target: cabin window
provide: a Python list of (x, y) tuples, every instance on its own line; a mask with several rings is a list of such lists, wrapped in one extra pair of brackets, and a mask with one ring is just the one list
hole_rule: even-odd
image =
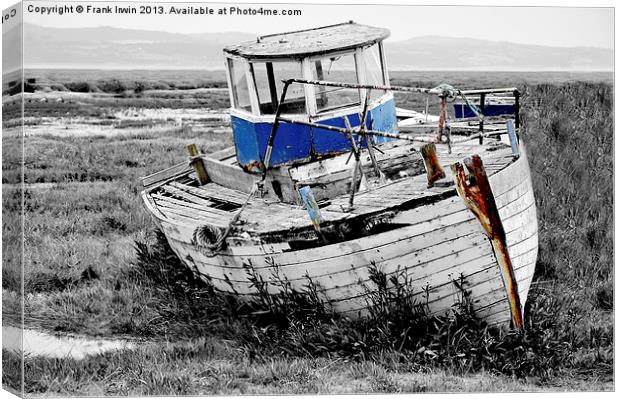
[[(252, 63), (254, 77), (261, 114), (275, 114), (282, 92), (284, 85), (281, 81), (292, 78), (302, 78), (301, 62), (292, 62), (256, 62)], [(306, 113), (305, 93), (303, 85), (297, 84), (293, 84), (288, 87), (286, 98), (282, 110), (283, 113), (295, 114)]]
[[(355, 60), (353, 54), (348, 54), (320, 59), (315, 61), (312, 67), (313, 79), (358, 84), (357, 77), (355, 70)], [(359, 105), (360, 101), (359, 89), (353, 89), (336, 87), (316, 86), (315, 90), (317, 107), (317, 111), (322, 112), (345, 107)]]
[[(385, 85), (379, 45), (376, 44), (363, 50), (363, 59), (364, 68), (365, 84), (372, 85)], [(386, 90), (371, 90), (371, 99), (373, 100), (378, 98), (385, 94)]]
[(238, 109), (249, 111), (251, 111), (251, 101), (246, 76), (246, 65), (244, 61), (236, 59), (232, 59), (228, 58), (228, 65), (232, 87), (231, 89), (233, 94), (233, 106)]

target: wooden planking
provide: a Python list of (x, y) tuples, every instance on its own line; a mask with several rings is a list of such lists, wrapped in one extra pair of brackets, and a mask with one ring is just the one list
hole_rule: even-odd
[(181, 190), (204, 199), (213, 200), (234, 204), (239, 206), (245, 202), (247, 195), (241, 192), (212, 183), (204, 185), (200, 187), (194, 187), (176, 182), (171, 182), (170, 185)]
[(175, 177), (178, 177), (187, 174), (191, 172), (191, 168), (188, 162), (183, 162), (178, 164), (147, 176), (141, 178), (141, 180), (143, 187), (147, 188), (159, 183)]
[[(487, 263), (480, 261), (466, 265), (459, 265), (453, 266), (444, 273), (429, 276), (429, 287), (428, 291), (420, 290), (414, 295), (424, 295), (425, 299), (430, 303), (442, 300), (451, 295), (455, 287), (452, 281), (457, 279), (463, 272), (465, 288), (472, 291), (471, 298), (474, 303), (480, 307), (484, 306), (492, 302), (486, 296), (487, 293), (496, 291), (505, 297), (505, 290), (503, 290), (503, 281), (496, 263), (494, 259)], [(366, 291), (360, 289), (349, 292), (345, 295), (341, 293), (335, 294), (329, 293), (329, 297), (335, 297), (344, 298), (343, 301), (366, 295)], [(523, 255), (516, 260), (516, 263), (521, 269), (523, 264), (529, 265), (535, 255), (530, 253)], [(327, 293), (331, 290), (327, 289), (323, 292)], [(364, 285), (369, 281), (363, 281)]]
[[(519, 287), (523, 286), (523, 290), (529, 289), (534, 273), (530, 272), (532, 263), (535, 263), (535, 254), (533, 255), (528, 255), (524, 256), (525, 260), (523, 261), (526, 262), (515, 269), (515, 276), (517, 280)], [(499, 287), (495, 289), (498, 293), (502, 289)], [(490, 306), (489, 304), (485, 306)], [(534, 261), (531, 259), (534, 258)]]
[(221, 186), (230, 188), (244, 193), (248, 193), (251, 191), (254, 184), (261, 177), (247, 173), (237, 164), (232, 165), (229, 163), (213, 158), (211, 155), (203, 157), (203, 161), (205, 165), (208, 174), (213, 182)]
[(499, 211), (501, 220), (503, 220), (519, 213), (535, 204), (534, 194), (531, 190), (524, 194), (524, 195), (509, 203), (504, 205)]
[(529, 179), (525, 179), (521, 181), (514, 181), (513, 186), (507, 191), (503, 193), (498, 193), (494, 192), (494, 196), (497, 205), (499, 209), (508, 203), (512, 202), (521, 197), (532, 190), (532, 188)]
[[(492, 272), (496, 278), (498, 269), (489, 247), (485, 255), (480, 256), (480, 250), (472, 251), (473, 248), (466, 245), (461, 245), (460, 253), (454, 253), (408, 266), (407, 263), (387, 262), (378, 263), (377, 266), (387, 274), (398, 272), (407, 272), (410, 282), (419, 286), (437, 286), (451, 281), (450, 276), (457, 276), (462, 273), (467, 276), (484, 271), (486, 273)], [(279, 275), (292, 283), (295, 288), (302, 289), (306, 281), (304, 277), (306, 271), (311, 278), (323, 288), (325, 293), (336, 290), (338, 294), (329, 294), (331, 298), (345, 297), (349, 298), (361, 294), (359, 285), (369, 283), (367, 267), (362, 267), (357, 269), (345, 270), (346, 275), (342, 276), (326, 274), (318, 275), (311, 269), (307, 270), (294, 281), (291, 276), (279, 269)], [(536, 259), (535, 251), (522, 255), (514, 260), (515, 267), (521, 268), (523, 263), (530, 263)], [(242, 272), (239, 286), (249, 287), (245, 274)], [(229, 280), (236, 280), (235, 276), (229, 274)], [(443, 249), (435, 252), (442, 253), (448, 252)], [(420, 258), (425, 254), (420, 253)], [(269, 276), (263, 275), (268, 280)], [(343, 286), (342, 281), (346, 282)]]
[(526, 180), (530, 180), (530, 172), (524, 148), (522, 148), (522, 156), (517, 159), (512, 163), (510, 168), (503, 169), (497, 173), (490, 176), (489, 178), (491, 187), (495, 197), (507, 192), (514, 187), (514, 182), (521, 182)]
[[(442, 213), (446, 213), (453, 212), (458, 209), (463, 210), (464, 214), (462, 215), (469, 215), (458, 198), (451, 198), (451, 199), (438, 202), (437, 204), (419, 207), (399, 213), (393, 220), (394, 223), (410, 223), (414, 224), (418, 221), (425, 221), (424, 216), (428, 216), (434, 218), (439, 218)], [(286, 215), (286, 207), (277, 204), (280, 206), (273, 205), (277, 210), (276, 215)], [(322, 257), (325, 256), (329, 256), (327, 252), (331, 246), (328, 246), (316, 249)], [(260, 256), (265, 255), (261, 248), (256, 248), (256, 256)], [(336, 251), (339, 252), (344, 249), (341, 247), (336, 247)], [(309, 254), (304, 253), (304, 258), (307, 259)], [(243, 254), (247, 256), (250, 249)], [(360, 243), (361, 246), (368, 245), (364, 243), (364, 244)], [(295, 263), (299, 260), (296, 260), (291, 263)], [(309, 221), (304, 222), (309, 225)], [(231, 255), (236, 255), (236, 253), (232, 253)], [(305, 216), (301, 215), (303, 219)], [(448, 222), (443, 225), (449, 224)], [(380, 237), (374, 237), (378, 239)], [(333, 244), (337, 246), (339, 244)], [(232, 249), (234, 252), (236, 249)], [(443, 219), (438, 219), (439, 221)]]
[[(316, 263), (304, 268), (278, 268), (280, 275), (292, 282), (304, 282), (306, 274), (318, 282), (341, 287), (357, 283), (358, 277), (368, 281), (368, 271), (369, 261), (374, 262), (376, 266), (387, 274), (391, 274), (400, 271), (409, 272), (412, 281), (424, 280), (440, 273), (449, 272), (448, 269), (456, 266), (478, 262), (493, 262), (494, 258), (486, 241), (478, 235), (473, 236), (469, 235), (455, 240), (440, 241), (423, 249), (417, 250), (403, 247), (403, 252), (390, 257), (378, 252), (374, 258), (362, 257), (352, 255), (341, 262), (333, 263)], [(245, 282), (245, 276), (238, 280), (240, 268), (232, 269), (210, 265), (202, 259), (205, 267), (216, 270), (213, 274), (218, 278), (241, 282)], [(274, 269), (254, 269), (257, 273), (268, 276)], [(192, 248), (186, 248), (189, 252)], [(352, 275), (356, 278), (351, 280)]]
[[(451, 225), (459, 223), (467, 223), (466, 231), (482, 232), (478, 224), (473, 222), (469, 214), (465, 212), (458, 212), (430, 219), (422, 219), (419, 223), (367, 237), (305, 250), (287, 252), (272, 255), (273, 262), (265, 262), (265, 254), (246, 255), (241, 258), (231, 255), (220, 255), (218, 260), (226, 258), (230, 262), (243, 262), (250, 263), (257, 267), (268, 267), (274, 262), (281, 267), (286, 267), (290, 266), (297, 267), (302, 264), (307, 264), (318, 261), (324, 261), (345, 256), (351, 253), (361, 253), (362, 255), (392, 247), (397, 248), (402, 245), (410, 245), (412, 240), (429, 239), (437, 233), (433, 230), (442, 229), (442, 233), (451, 230), (446, 233), (456, 237), (465, 231), (456, 231), (450, 228)], [(183, 237), (174, 237), (179, 241), (183, 241)]]
[(168, 213), (172, 213), (190, 218), (194, 217), (204, 222), (209, 223), (211, 222), (218, 225), (222, 225), (226, 226), (230, 222), (230, 217), (226, 217), (203, 210), (189, 207), (172, 202), (173, 199), (161, 196), (154, 196), (155, 203), (159, 206), (164, 214)]
[[(307, 271), (313, 279), (326, 287), (330, 297), (342, 298), (360, 292), (359, 280), (368, 281), (367, 266), (374, 259), (386, 272), (394, 272), (399, 267), (409, 267), (408, 271), (416, 281), (434, 284), (430, 293), (437, 309), (448, 306), (455, 294), (451, 290), (448, 274), (466, 272), (477, 276), (475, 290), (480, 293), (497, 283), (492, 260), (480, 271), (479, 266), (485, 263), (478, 254), (485, 251), (472, 245), (467, 237), (457, 245), (450, 242), (448, 231), (466, 225), (471, 227), (471, 237), (482, 237), (479, 245), (488, 244), (481, 235), (481, 228), (471, 221), (472, 216), (466, 212), (458, 198), (449, 198), (430, 205), (423, 205), (398, 213), (394, 218), (395, 223), (411, 221), (414, 225), (369, 237), (307, 250), (277, 253), (288, 248), (282, 244), (263, 246), (258, 243), (231, 248), (228, 254), (211, 258), (201, 253), (199, 249), (175, 240), (170, 241), (181, 256), (191, 255), (206, 273), (217, 274), (214, 283), (229, 291), (224, 278), (247, 279), (246, 271), (241, 267), (243, 261), (249, 261), (268, 279), (271, 264), (286, 261), (280, 268), (282, 275), (301, 287), (307, 283), (303, 276)], [(519, 292), (526, 297), (537, 252), (537, 234), (535, 205), (528, 174), (512, 169), (522, 169), (523, 165), (513, 164), (508, 169), (502, 169), (505, 162), (512, 160), (508, 157), (499, 157), (486, 163), (499, 172), (491, 176), (506, 174), (503, 178), (511, 181), (497, 185), (503, 192), (494, 192), (505, 224), (511, 255), (521, 278), (524, 273), (523, 284), (519, 286)], [(501, 286), (490, 289), (498, 296), (496, 304), (492, 304), (492, 297), (482, 298), (476, 304), (486, 304), (484, 309), (503, 309), (507, 314), (505, 305), (501, 305), (501, 295), (505, 295)], [(425, 190), (414, 191), (415, 187), (421, 188), (425, 181), (408, 182), (411, 192), (396, 190), (393, 196), (395, 202), (408, 200), (410, 194), (417, 194)], [(260, 217), (270, 220), (290, 214), (291, 207), (279, 204)], [(368, 209), (383, 199), (380, 193), (369, 193), (366, 197)], [(181, 240), (187, 240), (187, 233), (180, 232), (171, 234)], [(429, 241), (424, 248), (412, 243)], [(409, 260), (414, 254), (418, 254), (422, 260)], [(255, 207), (263, 207), (259, 201), (249, 204)], [(354, 259), (353, 267), (347, 264), (349, 258)], [(338, 218), (338, 213), (333, 211), (333, 217)], [(398, 250), (400, 245), (406, 250)]]
[[(246, 211), (242, 216), (243, 220), (247, 223), (258, 225), (256, 230), (264, 233), (288, 230), (295, 228), (312, 226), (306, 210), (300, 206), (293, 207), (279, 203), (269, 203), (260, 199), (255, 199), (247, 205)], [(345, 212), (334, 212), (326, 209), (322, 209), (321, 214), (324, 221), (332, 221), (344, 219), (352, 215)]]
[[(152, 198), (160, 201), (167, 202), (171, 204), (176, 205), (180, 207), (187, 208), (195, 210), (202, 212), (209, 213), (214, 210), (217, 211), (221, 211), (218, 209), (212, 209), (208, 206), (201, 205), (195, 202), (183, 201), (171, 196), (165, 196), (161, 194), (151, 194)], [(215, 214), (222, 215), (220, 212), (214, 212)]]
[(250, 59), (271, 59), (282, 58), (286, 59), (307, 57), (313, 55), (319, 55), (339, 51), (350, 50), (374, 44), (383, 40), (389, 36), (389, 30), (360, 24), (351, 21), (343, 23), (315, 28), (262, 36), (256, 40), (248, 41), (235, 45), (225, 47), (223, 52)]
[[(152, 194), (152, 198), (158, 203), (164, 204), (169, 207), (195, 211), (199, 214), (204, 214), (212, 217), (216, 219), (230, 220), (232, 216), (232, 213), (194, 202), (190, 202), (177, 199), (173, 197), (170, 197), (159, 194)], [(185, 193), (181, 193), (182, 196)]]
[(488, 325), (493, 326), (501, 325), (506, 326), (510, 325), (511, 321), (511, 313), (509, 307), (508, 302), (503, 300), (499, 300), (499, 301), (487, 307), (475, 310), (476, 315), (486, 321)]
[[(496, 268), (492, 268), (469, 277), (473, 284), (466, 286), (475, 310), (489, 305), (489, 304), (501, 301), (506, 301), (506, 296), (503, 290), (503, 283)], [(427, 305), (431, 314), (440, 314), (450, 310), (455, 304), (459, 303), (462, 297), (462, 292), (451, 281), (446, 284), (433, 290), (427, 294), (422, 292), (412, 297), (420, 303), (428, 304)], [(354, 313), (363, 310), (366, 306), (368, 295), (366, 294), (361, 296), (340, 301), (331, 301), (336, 309), (343, 312)], [(500, 286), (502, 290), (497, 291), (494, 289)], [(478, 284), (477, 279), (485, 281)]]
[[(289, 168), (290, 177), (295, 181), (303, 182), (320, 180), (340, 171), (350, 171), (352, 164), (348, 154), (341, 155)], [(376, 156), (377, 161), (382, 169), (390, 166), (395, 160), (403, 160), (410, 159), (414, 161), (423, 161), (415, 147), (407, 143), (397, 142), (395, 143), (387, 143), (381, 146), (382, 153), (377, 151)], [(371, 157), (367, 154), (368, 149), (363, 149), (360, 160), (363, 167), (369, 171), (372, 167)]]
[[(472, 233), (447, 231), (442, 234), (435, 234), (419, 235), (403, 241), (402, 245), (392, 244), (381, 249), (358, 251), (351, 251), (340, 256), (287, 266), (280, 265), (275, 257), (265, 257), (263, 267), (245, 259), (245, 265), (251, 264), (257, 272), (268, 275), (271, 271), (273, 263), (278, 265), (280, 271), (290, 279), (300, 279), (307, 272), (312, 276), (331, 275), (337, 275), (337, 273), (367, 267), (371, 261), (384, 266), (383, 262), (392, 267), (421, 264), (437, 258), (452, 256), (459, 257), (462, 250), (470, 248), (483, 254), (488, 252), (488, 242), (476, 230)], [(236, 280), (231, 274), (243, 269), (239, 258), (230, 258), (224, 259), (219, 258), (203, 259), (205, 267), (220, 269), (222, 279), (224, 273), (230, 273), (227, 277)], [(191, 251), (191, 244), (177, 243), (187, 251)]]
[[(505, 302), (504, 309), (509, 309), (502, 280), (496, 265), (466, 276), (465, 285), (466, 289), (470, 292), (470, 298), (474, 306), (474, 310), (483, 310), (488, 307), (500, 302)], [(428, 295), (424, 292), (419, 292), (417, 295), (423, 303), (428, 303), (432, 313), (436, 313), (444, 311), (450, 308), (456, 302), (450, 300), (451, 297), (460, 295), (459, 290), (449, 281), (444, 284), (431, 289)], [(340, 302), (359, 303), (359, 298), (349, 298)], [(341, 308), (347, 308), (353, 312), (361, 310), (353, 306), (345, 305)], [(527, 281), (527, 275), (521, 279), (521, 283)], [(367, 296), (363, 295), (360, 298)]]
[[(519, 286), (520, 285), (528, 285), (528, 288), (531, 283), (533, 275), (523, 276), (520, 280), (517, 281)], [(492, 302), (480, 308), (479, 311), (487, 311), (485, 310), (495, 307), (496, 303), (497, 302)]]
[(177, 219), (180, 217), (183, 221), (187, 223), (191, 222), (198, 225), (211, 224), (217, 226), (223, 227), (227, 226), (228, 222), (227, 220), (217, 219), (211, 216), (207, 216), (203, 214), (199, 214), (191, 211), (187, 209), (183, 209), (176, 207), (170, 207), (168, 204), (156, 201), (156, 203), (164, 214), (170, 219)]
[[(400, 181), (393, 187), (385, 187), (380, 190), (358, 194), (354, 213), (359, 214), (379, 211), (386, 205), (396, 206), (413, 198), (419, 198), (430, 197), (446, 191), (446, 189), (423, 190), (426, 183), (423, 175), (412, 179), (404, 179)], [(199, 188), (186, 185), (176, 182), (166, 185), (169, 192), (170, 188), (179, 189), (183, 194), (178, 191), (174, 192), (175, 195), (180, 196), (195, 203), (209, 204), (195, 200), (197, 197), (207, 201), (211, 200), (224, 201), (231, 203), (239, 204), (245, 201), (245, 194), (235, 190), (227, 189), (218, 185), (208, 184)], [(247, 223), (258, 225), (257, 230), (267, 233), (270, 225), (280, 230), (296, 227), (310, 226), (308, 222), (303, 216), (287, 220), (280, 218), (285, 223), (269, 223), (273, 215), (268, 212), (269, 208), (263, 208), (265, 202), (253, 201), (253, 211), (251, 217), (247, 217), (247, 213), (243, 215)], [(342, 212), (342, 206), (346, 206), (348, 199), (343, 198), (337, 199), (324, 211), (338, 212), (329, 220), (336, 220), (339, 212), (343, 218), (351, 216)], [(291, 212), (291, 207), (283, 206), (282, 212)], [(293, 220), (299, 222), (298, 226), (289, 222)], [(400, 151), (409, 151), (404, 146)], [(342, 162), (343, 157), (336, 157)], [(476, 146), (469, 146), (469, 148), (476, 148)], [(189, 198), (188, 194), (195, 196)], [(460, 145), (463, 149), (465, 146)]]
[[(452, 199), (448, 202), (453, 202), (451, 203), (455, 204), (458, 202), (453, 199)], [(420, 209), (416, 209), (415, 212), (419, 212), (421, 211)]]
[(214, 202), (205, 199), (194, 195), (188, 192), (181, 190), (170, 185), (166, 184), (161, 187), (161, 190), (167, 193), (177, 197), (181, 198), (190, 203), (202, 206), (206, 208), (214, 206)]

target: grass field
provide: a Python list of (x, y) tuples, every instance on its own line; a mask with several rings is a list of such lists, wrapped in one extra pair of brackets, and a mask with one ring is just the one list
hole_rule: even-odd
[[(34, 71), (41, 90), (24, 106), (32, 128), (23, 143), (15, 128), (16, 104), (6, 99), (3, 122), (3, 322), (16, 323), (20, 310), (21, 161), (24, 165), (25, 327), (60, 333), (145, 339), (137, 349), (89, 357), (83, 360), (26, 357), (26, 389), (29, 394), (72, 395), (170, 395), (179, 394), (496, 391), (613, 390), (613, 96), (610, 75), (394, 72), (392, 83), (427, 87), (446, 81), (460, 88), (518, 85), (523, 89), (523, 134), (528, 150), (539, 216), (540, 250), (535, 279), (528, 301), (528, 332), (523, 338), (492, 331), (465, 316), (450, 320), (419, 320), (407, 315), (356, 322), (328, 315), (260, 318), (231, 298), (220, 296), (186, 273), (159, 236), (153, 233), (154, 225), (140, 203), (138, 178), (187, 159), (185, 146), (193, 141), (206, 153), (232, 145), (232, 136), (221, 131), (221, 121), (193, 125), (174, 118), (118, 123), (118, 110), (152, 108), (164, 113), (177, 108), (218, 110), (227, 106), (227, 93), (207, 90), (225, 85), (219, 75), (197, 76), (189, 72), (127, 73), (111, 76)], [(19, 357), (3, 350), (3, 384), (18, 389)], [(98, 87), (86, 96), (66, 91), (83, 83)], [(108, 92), (100, 88), (113, 79), (124, 84), (123, 90)], [(41, 101), (42, 97), (64, 96), (62, 102)], [(400, 104), (414, 104), (414, 99), (402, 97)], [(427, 334), (413, 334), (412, 325)], [(67, 119), (67, 113), (81, 119)]]

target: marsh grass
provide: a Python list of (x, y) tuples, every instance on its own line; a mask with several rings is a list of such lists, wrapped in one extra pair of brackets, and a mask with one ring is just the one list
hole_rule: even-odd
[[(288, 291), (276, 298), (265, 296), (251, 304), (217, 292), (183, 267), (161, 235), (150, 234), (154, 226), (141, 207), (137, 178), (185, 160), (185, 144), (195, 142), (207, 153), (231, 144), (230, 138), (193, 131), (153, 129), (120, 136), (63, 137), (40, 135), (27, 137), (25, 208), (25, 314), (27, 326), (60, 332), (71, 332), (102, 336), (140, 336), (157, 343), (137, 350), (106, 354), (82, 360), (30, 358), (27, 375), (33, 393), (107, 394), (384, 392), (513, 390), (561, 388), (576, 389), (609, 389), (613, 382), (613, 153), (612, 88), (606, 83), (526, 84), (523, 88), (523, 137), (527, 147), (538, 211), (540, 252), (526, 311), (527, 334), (519, 336), (485, 327), (465, 306), (456, 306), (452, 314), (444, 317), (428, 317), (422, 304), (408, 302), (406, 276), (392, 280), (377, 270), (372, 280), (377, 293), (367, 319), (351, 320), (331, 313), (310, 280), (305, 294)], [(3, 147), (3, 307), (17, 314), (19, 308), (21, 203), (20, 138), (4, 136)], [(17, 364), (13, 354), (3, 352), (3, 382), (10, 383)], [(489, 86), (501, 84), (486, 76), (482, 82)], [(454, 80), (428, 76), (425, 80)]]

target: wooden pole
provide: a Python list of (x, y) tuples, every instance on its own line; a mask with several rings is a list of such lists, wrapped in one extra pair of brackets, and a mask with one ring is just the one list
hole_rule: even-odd
[(480, 94), (480, 113), (482, 117), (479, 123), (479, 130), (481, 134), (479, 138), (479, 144), (482, 145), (483, 143), (484, 123), (484, 117), (485, 107), (486, 95), (487, 94), (484, 93)]
[(519, 152), (518, 142), (516, 134), (515, 126), (512, 120), (508, 120), (506, 123), (507, 126), (507, 130), (511, 147), (512, 153), (515, 158), (519, 157), (520, 153)]
[(321, 214), (320, 209), (315, 199), (313, 192), (309, 186), (303, 186), (298, 189), (301, 199), (305, 206), (311, 221), (316, 231), (320, 233), (320, 225), (323, 220)]
[(209, 179), (203, 162), (196, 145), (192, 143), (187, 146), (190, 158), (190, 163), (193, 167), (197, 175), (199, 184), (202, 185), (208, 183)]
[(350, 122), (347, 116), (344, 116), (344, 120), (346, 128), (351, 132), (348, 136), (351, 142), (353, 154), (355, 159), (355, 163), (352, 171), (352, 175), (351, 190), (349, 200), (349, 208), (352, 208), (353, 206), (357, 183), (357, 176), (358, 170), (362, 173), (362, 181), (365, 177), (361, 168), (360, 155), (357, 145), (353, 136), (352, 129)]
[(441, 105), (440, 116), (438, 126), (437, 137), (436, 139), (438, 143), (439, 143), (443, 142), (442, 137), (444, 133), (444, 126), (446, 122), (447, 117), (446, 110), (446, 97), (442, 95), (443, 96), (440, 96), (441, 101)]
[(473, 155), (469, 160), (463, 161), (473, 179), (469, 179), (466, 175), (462, 164), (458, 162), (451, 166), (459, 196), (463, 199), (466, 205), (478, 219), (491, 242), (494, 253), (500, 269), (509, 304), (514, 328), (522, 332), (523, 328), (521, 306), (517, 283), (510, 257), (506, 240), (506, 235), (492, 191), (484, 168), (481, 159), (478, 155)]
[(514, 109), (515, 123), (515, 128), (519, 130), (520, 124), (520, 94), (518, 90), (514, 90), (513, 94), (515, 99)]
[(282, 110), (283, 104), (285, 100), (288, 88), (291, 83), (291, 79), (284, 82), (284, 86), (281, 95), (280, 100), (277, 107), (274, 120), (270, 134), (268, 138), (267, 146), (265, 156), (263, 162), (263, 171), (261, 179), (259, 184), (259, 188), (262, 196), (262, 185), (266, 179), (266, 175), (269, 168), (273, 147), (280, 121), (280, 117)]

